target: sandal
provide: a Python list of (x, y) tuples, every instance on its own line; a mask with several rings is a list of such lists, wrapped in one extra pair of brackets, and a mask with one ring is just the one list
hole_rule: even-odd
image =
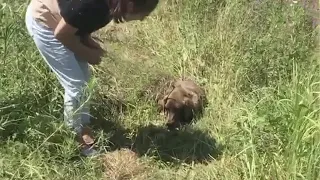
[(90, 128), (86, 127), (84, 127), (81, 133), (79, 137), (78, 135), (78, 142), (80, 143), (80, 147), (81, 155), (88, 157), (96, 156), (99, 153), (97, 152), (99, 151), (95, 150), (94, 145), (95, 141), (92, 135), (92, 132)]

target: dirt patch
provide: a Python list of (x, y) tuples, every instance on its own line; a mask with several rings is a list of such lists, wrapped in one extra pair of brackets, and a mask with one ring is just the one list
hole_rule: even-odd
[(146, 166), (143, 162), (139, 161), (138, 157), (135, 152), (132, 151), (124, 148), (122, 149), (105, 154), (102, 158), (105, 172), (104, 177), (104, 179), (109, 180), (143, 180), (148, 179), (148, 178), (150, 174), (150, 168)]

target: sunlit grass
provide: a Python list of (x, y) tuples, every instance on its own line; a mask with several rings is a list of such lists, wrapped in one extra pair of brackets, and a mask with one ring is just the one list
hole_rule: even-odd
[[(97, 33), (104, 42), (109, 52), (99, 66), (93, 67), (95, 76), (90, 92), (92, 96), (92, 111), (101, 121), (96, 132), (100, 148), (109, 151), (122, 147), (132, 147), (149, 166), (152, 170), (150, 179), (309, 179), (319, 179), (320, 165), (320, 99), (319, 49), (316, 40), (318, 36), (312, 28), (310, 18), (300, 5), (271, 1), (215, 0), (200, 1), (178, 0), (162, 1), (155, 12), (143, 22), (135, 22), (118, 25), (110, 25)], [(42, 59), (28, 35), (24, 23), (26, 2), (6, 0), (0, 5), (0, 142), (0, 179), (99, 179), (103, 177), (102, 162), (96, 159), (80, 158), (72, 134), (63, 126), (62, 115), (62, 89)], [(166, 132), (163, 127), (164, 120), (158, 115), (153, 100), (140, 98), (141, 91), (152, 84), (154, 79), (162, 78), (166, 75), (178, 76), (191, 76), (207, 90), (209, 104), (203, 117), (196, 123), (175, 134)]]

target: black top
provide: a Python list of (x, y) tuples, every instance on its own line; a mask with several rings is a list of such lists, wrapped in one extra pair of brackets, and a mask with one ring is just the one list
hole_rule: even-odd
[(67, 23), (78, 29), (77, 34), (81, 36), (87, 35), (105, 26), (111, 21), (111, 17), (109, 12), (109, 8), (106, 0), (57, 0), (60, 8), (60, 13)]

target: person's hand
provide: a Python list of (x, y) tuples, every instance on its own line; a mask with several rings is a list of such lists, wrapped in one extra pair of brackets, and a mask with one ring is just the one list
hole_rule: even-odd
[(103, 49), (99, 43), (95, 40), (96, 38), (93, 39), (90, 35), (86, 36), (81, 38), (81, 44), (82, 42), (85, 46), (96, 49), (100, 49), (104, 50)]
[(98, 49), (90, 48), (90, 50), (88, 54), (87, 54), (85, 58), (86, 58), (89, 64), (94, 65), (100, 64), (101, 61), (105, 51), (102, 49)]
[(90, 35), (84, 37), (80, 37), (80, 41), (79, 42), (79, 37), (80, 36), (76, 35), (77, 29), (65, 22), (66, 21), (62, 18), (59, 22), (54, 31), (54, 35), (61, 43), (67, 47), (78, 56), (83, 59), (87, 61), (91, 64), (99, 64), (104, 53), (104, 51), (98, 43), (94, 42)]
[(81, 43), (87, 47), (88, 49), (89, 47), (89, 53), (85, 55), (87, 56), (85, 57), (90, 64), (95, 65), (100, 63), (101, 61), (102, 56), (104, 55), (105, 51), (100, 45), (100, 44), (95, 41), (90, 35), (86, 36), (81, 38)]

